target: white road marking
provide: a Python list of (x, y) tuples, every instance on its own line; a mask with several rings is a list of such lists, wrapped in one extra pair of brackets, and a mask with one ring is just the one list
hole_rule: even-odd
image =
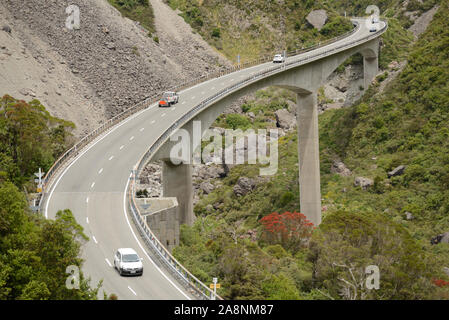
[(110, 267), (112, 267), (112, 265), (108, 259), (106, 257), (105, 260), (109, 266)]
[(134, 137), (135, 136), (130, 137), (129, 141), (130, 140), (131, 142), (134, 138)]
[(89, 219), (90, 218), (86, 217), (86, 223), (89, 224)]
[[(140, 242), (135, 233), (130, 223), (127, 212), (127, 192), (124, 192), (123, 201), (123, 211), (129, 228), (134, 238), (141, 249), (147, 257), (148, 259), (161, 274), (164, 278), (178, 290), (186, 299), (191, 300), (191, 298), (182, 291), (172, 280), (168, 278), (164, 272), (160, 269), (150, 257)], [(125, 191), (127, 190), (130, 182), (130, 178), (132, 177), (132, 173), (131, 173), (125, 187)]]
[(103, 172), (103, 168), (101, 168), (98, 173), (99, 174), (101, 174)]
[(211, 90), (214, 90), (215, 88), (216, 87), (212, 87)]
[(111, 133), (130, 121), (139, 116), (143, 113), (153, 109), (158, 105), (154, 104), (147, 109), (143, 109), (143, 110), (131, 116), (122, 122), (115, 126), (105, 134), (92, 143), (91, 145), (84, 150), (69, 164), (58, 178), (55, 183), (52, 187), (45, 205), (45, 218), (48, 218), (48, 208), (54, 191), (62, 178), (71, 167), (75, 163), (87, 152), (96, 145), (104, 139)]
[(165, 113), (164, 113), (160, 116), (163, 117), (167, 114)]
[(124, 146), (123, 144), (120, 148), (121, 151), (124, 147)]
[(174, 107), (173, 106), (172, 111), (176, 110), (176, 107)]
[[(151, 109), (156, 106), (152, 106), (154, 107), (139, 112), (133, 116), (130, 117), (121, 123), (116, 126), (110, 131), (108, 132), (104, 135), (99, 137), (98, 140), (94, 141), (94, 143), (77, 156), (63, 172), (59, 177), (54, 185), (52, 186), (50, 194), (48, 199), (46, 203), (45, 211), (45, 215), (48, 219), (48, 210), (49, 204), (51, 201), (52, 196), (53, 192), (57, 187), (57, 186), (62, 178), (65, 174), (77, 160), (79, 160), (82, 156), (99, 142), (101, 141), (112, 132), (113, 132), (118, 128), (127, 123), (133, 119), (139, 116), (144, 112)], [(188, 91), (193, 89), (194, 87), (191, 88), (182, 91)], [(212, 81), (213, 79), (209, 80)]]
[(141, 132), (143, 132), (145, 128), (141, 128), (140, 131)]
[(202, 90), (201, 95), (204, 95), (205, 93), (205, 91), (203, 91)]
[(183, 105), (187, 102), (183, 101), (182, 104)]
[(128, 289), (136, 296), (137, 296), (136, 292), (129, 286), (128, 285)]
[(86, 203), (90, 202), (89, 201), (89, 197), (86, 198)]
[(195, 96), (192, 96), (191, 100), (192, 98), (192, 100), (195, 99)]
[(91, 189), (92, 188), (95, 186), (95, 182), (94, 181), (91, 185)]
[(92, 236), (93, 239), (96, 244), (98, 244), (98, 242), (95, 237), (96, 236)]
[(111, 156), (109, 159), (110, 162), (114, 157), (115, 156)]

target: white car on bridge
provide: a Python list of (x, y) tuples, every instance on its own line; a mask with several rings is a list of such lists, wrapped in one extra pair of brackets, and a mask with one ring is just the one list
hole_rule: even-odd
[(118, 271), (120, 275), (143, 275), (143, 268), (142, 259), (138, 255), (134, 249), (128, 248), (119, 248), (114, 256), (114, 266)]
[(281, 54), (276, 54), (273, 59), (273, 63), (283, 63), (285, 60), (284, 56)]

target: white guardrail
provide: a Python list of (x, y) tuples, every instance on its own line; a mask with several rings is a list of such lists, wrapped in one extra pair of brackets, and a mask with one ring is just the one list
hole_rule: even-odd
[[(136, 205), (134, 188), (136, 179), (148, 161), (176, 129), (181, 127), (210, 104), (226, 96), (240, 88), (276, 73), (284, 71), (302, 64), (307, 61), (315, 60), (331, 54), (344, 48), (350, 48), (379, 36), (386, 31), (388, 26), (385, 21), (385, 26), (376, 32), (348, 44), (333, 48), (316, 55), (295, 60), (262, 71), (224, 89), (203, 101), (181, 117), (162, 134), (142, 157), (135, 167), (127, 193), (129, 210), (133, 220), (148, 248), (155, 251), (170, 271), (200, 299), (212, 299), (213, 291), (193, 275), (173, 257), (170, 253), (158, 240), (142, 218)], [(39, 205), (40, 211), (45, 205), (46, 198), (58, 173), (73, 160), (80, 151), (101, 135), (125, 119), (155, 103), (162, 93), (152, 95), (141, 102), (129, 108), (105, 122), (104, 124), (84, 137), (60, 157), (49, 170), (44, 178), (44, 184)], [(178, 91), (215, 78), (243, 69), (266, 62), (271, 61), (272, 56), (266, 56), (262, 58), (236, 66), (183, 83), (168, 90), (173, 91)], [(310, 47), (287, 53), (289, 57), (308, 52), (338, 41), (356, 32), (360, 27), (359, 23), (354, 21), (356, 28), (340, 36)], [(215, 295), (217, 299), (222, 299), (219, 295)]]

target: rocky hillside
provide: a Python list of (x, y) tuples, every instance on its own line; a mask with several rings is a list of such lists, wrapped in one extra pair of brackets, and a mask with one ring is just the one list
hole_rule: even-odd
[[(171, 86), (214, 70), (228, 62), (208, 47), (203, 40), (191, 36), (190, 27), (186, 24), (182, 25), (178, 24), (177, 46), (164, 45), (171, 38), (154, 40), (137, 22), (125, 18), (105, 0), (47, 1), (30, 0), (25, 2), (14, 0), (5, 0), (0, 3), (0, 21), (5, 30), (0, 32), (0, 96), (7, 93), (19, 98), (24, 98), (28, 100), (32, 97), (42, 100), (52, 114), (75, 122), (79, 129), (76, 133), (81, 134), (98, 125), (101, 121), (114, 115), (148, 96)], [(66, 8), (70, 4), (79, 5), (81, 25), (79, 30), (69, 30), (65, 28)]]
[(236, 0), (226, 1), (210, 0), (206, 1), (198, 0), (191, 1), (181, 0), (165, 0), (171, 7), (180, 11), (180, 15), (205, 39), (218, 50), (223, 53), (232, 61), (236, 62), (237, 55), (241, 56), (242, 61), (253, 59), (262, 55), (271, 55), (276, 52), (288, 51), (317, 43), (327, 38), (335, 36), (351, 29), (351, 23), (342, 17), (330, 6), (321, 1), (316, 2), (292, 0), (274, 1), (259, 1), (255, 0), (247, 1)]

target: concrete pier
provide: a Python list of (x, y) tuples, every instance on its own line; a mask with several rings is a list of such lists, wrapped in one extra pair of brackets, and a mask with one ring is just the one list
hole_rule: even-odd
[(298, 142), (299, 177), (300, 199), (300, 211), (316, 226), (321, 223), (321, 203), (320, 180), (319, 142), (318, 123), (317, 92), (308, 94), (297, 94), (297, 112)]
[(175, 165), (169, 160), (164, 160), (163, 163), (162, 173), (163, 197), (176, 197), (178, 201), (178, 205), (177, 210), (178, 210), (179, 222), (182, 224), (193, 225), (195, 218), (193, 211), (193, 194), (192, 171), (192, 165), (188, 164), (183, 164)]

